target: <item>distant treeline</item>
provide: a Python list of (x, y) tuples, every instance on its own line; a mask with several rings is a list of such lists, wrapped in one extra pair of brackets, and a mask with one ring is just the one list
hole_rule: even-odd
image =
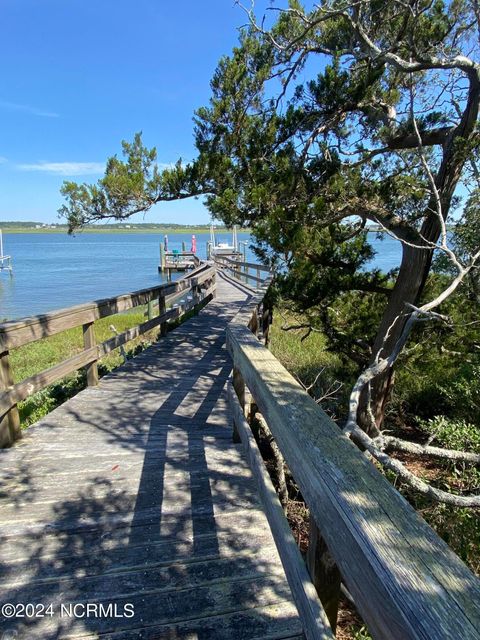
[[(86, 225), (85, 229), (101, 230), (130, 229), (142, 229), (147, 230), (151, 229), (158, 230), (170, 230), (175, 229), (182, 230), (186, 229), (209, 230), (210, 225), (206, 224), (201, 225), (170, 223), (133, 223), (128, 222), (124, 223), (110, 223)], [(67, 225), (59, 223), (47, 223), (31, 221), (0, 221), (0, 228), (5, 229), (61, 229), (67, 230)], [(215, 225), (215, 229), (225, 229), (224, 225)]]

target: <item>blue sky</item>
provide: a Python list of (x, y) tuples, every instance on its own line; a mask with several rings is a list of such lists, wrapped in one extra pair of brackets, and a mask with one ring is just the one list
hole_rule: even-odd
[[(179, 157), (190, 159), (194, 156), (192, 115), (195, 109), (208, 101), (210, 79), (220, 56), (231, 51), (237, 40), (237, 28), (245, 23), (245, 14), (230, 0), (214, 0), (174, 2), (167, 0), (0, 0), (0, 220), (34, 220), (56, 223), (58, 206), (63, 202), (58, 190), (64, 180), (94, 181), (100, 177), (105, 159), (119, 151), (121, 139), (131, 139), (136, 131), (143, 131), (145, 144), (157, 147), (159, 163), (172, 163)], [(207, 223), (210, 215), (200, 202), (193, 200), (159, 205), (144, 218), (156, 222)]]

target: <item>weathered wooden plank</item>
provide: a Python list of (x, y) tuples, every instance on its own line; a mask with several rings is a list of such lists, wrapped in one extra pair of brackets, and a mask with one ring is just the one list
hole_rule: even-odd
[[(188, 562), (180, 561), (169, 565), (144, 567), (112, 573), (87, 576), (67, 577), (61, 580), (61, 590), (53, 593), (48, 601), (56, 606), (64, 602), (79, 602), (95, 595), (96, 600), (107, 600), (115, 593), (115, 598), (135, 596), (153, 592), (164, 593), (167, 599), (171, 591), (207, 587), (248, 580), (259, 580), (267, 577), (277, 581), (283, 579), (283, 570), (275, 555), (275, 548), (265, 548), (265, 557), (249, 555), (218, 557)], [(3, 602), (12, 591), (21, 588), (22, 596), (26, 602), (37, 604), (45, 601), (45, 596), (38, 581), (30, 581), (25, 584), (17, 583), (3, 584), (0, 588), (0, 596)], [(43, 580), (43, 586), (47, 591), (52, 585), (52, 580)]]
[[(190, 640), (194, 639), (227, 640), (299, 640), (303, 637), (295, 608), (291, 603), (283, 602), (278, 604), (265, 607), (259, 607), (220, 616), (214, 616), (172, 625), (144, 627), (140, 629), (135, 637), (141, 640)], [(132, 640), (128, 632), (119, 631), (115, 633), (104, 636), (104, 640)]]
[[(0, 447), (8, 447), (21, 437), (21, 430), (19, 414), (16, 404), (12, 403), (8, 408), (7, 416), (0, 409)], [(5, 390), (9, 388), (13, 383), (13, 376), (11, 370), (9, 358), (9, 351), (0, 353), (0, 391), (5, 393)], [(3, 393), (0, 396), (2, 397)]]
[(151, 625), (147, 622), (138, 626), (135, 630), (119, 630), (99, 635), (94, 631), (84, 627), (75, 632), (72, 628), (68, 628), (68, 637), (75, 638), (100, 638), (104, 640), (187, 640), (199, 639), (222, 640), (299, 640), (303, 637), (301, 633), (301, 626), (294, 606), (285, 601), (270, 605), (245, 609), (231, 613), (205, 617), (172, 624)]
[[(84, 350), (95, 349), (97, 345), (94, 327), (94, 323), (92, 322), (83, 325), (83, 332)], [(99, 377), (97, 360), (96, 360), (87, 365), (86, 369), (87, 375), (87, 382), (88, 386), (94, 386), (98, 385)]]
[(238, 261), (224, 256), (218, 256), (215, 260), (224, 261), (233, 265), (238, 266), (246, 267), (266, 272), (271, 273), (271, 269), (267, 266), (260, 264), (242, 261)]
[[(131, 617), (122, 617), (122, 630), (134, 629), (141, 624), (162, 624), (180, 622), (201, 617), (216, 616), (259, 606), (266, 606), (283, 602), (289, 598), (288, 587), (283, 580), (268, 575), (261, 578), (249, 579), (216, 584), (169, 592), (167, 597), (162, 591), (147, 592), (140, 595), (118, 596), (112, 594), (109, 598), (109, 603), (116, 603), (118, 611), (122, 611), (128, 602), (138, 614)], [(24, 624), (20, 618), (13, 627), (12, 621), (3, 619), (0, 613), (0, 622), (16, 629), (21, 637), (27, 631), (29, 638), (43, 638), (55, 632), (63, 619), (59, 617), (46, 617), (38, 619), (35, 625)], [(96, 633), (104, 633), (116, 631), (119, 621), (115, 616), (95, 617), (94, 626)], [(85, 627), (84, 620), (72, 618), (68, 631), (82, 631)]]
[(240, 281), (226, 274), (224, 271), (218, 273), (224, 281), (234, 286), (248, 294), (252, 294), (256, 293), (256, 289), (252, 287), (246, 283)]
[[(165, 516), (181, 515), (188, 509), (193, 517), (209, 514), (214, 516), (218, 513), (226, 513), (241, 510), (258, 508), (258, 499), (256, 494), (244, 492), (232, 497), (221, 495), (201, 495), (193, 503), (185, 499), (186, 492), (178, 491), (169, 499), (164, 499), (159, 503), (158, 496), (153, 496), (149, 502), (144, 496), (140, 496), (145, 503), (140, 509), (137, 505), (137, 495), (126, 495), (122, 491), (118, 496), (111, 490), (106, 499), (86, 498), (89, 505), (89, 514), (85, 515), (85, 500), (79, 500), (71, 504), (62, 521), (64, 527), (71, 523), (74, 527), (78, 522), (93, 523), (105, 523), (111, 520), (112, 524), (125, 521), (135, 509), (135, 517), (147, 519), (161, 513)], [(18, 525), (31, 525), (51, 522), (55, 520), (55, 515), (58, 510), (58, 504), (42, 503), (37, 503), (21, 510), (14, 505), (0, 508), (0, 517), (4, 523), (14, 519)], [(106, 500), (119, 505), (119, 511), (111, 514), (104, 508)], [(1, 532), (5, 525), (0, 525)]]
[(309, 524), (309, 540), (306, 561), (312, 581), (318, 593), (334, 634), (336, 629), (340, 596), (341, 594), (341, 575), (325, 543), (313, 518), (310, 515)]
[(328, 619), (317, 595), (300, 552), (294, 539), (280, 502), (270, 479), (254, 437), (244, 415), (244, 411), (233, 389), (233, 385), (229, 385), (228, 390), (231, 410), (233, 414), (237, 430), (257, 484), (262, 502), (292, 593), (293, 597), (302, 619), (305, 636), (309, 640), (332, 640), (333, 636)]
[[(85, 575), (96, 575), (108, 568), (110, 573), (114, 571), (134, 570), (136, 565), (164, 566), (180, 561), (184, 562), (205, 561), (210, 558), (248, 555), (252, 557), (265, 554), (264, 562), (268, 563), (271, 551), (276, 549), (262, 513), (256, 509), (217, 514), (213, 521), (210, 514), (200, 516), (193, 521), (189, 515), (165, 515), (159, 526), (158, 517), (152, 516), (146, 519), (120, 522), (113, 526), (107, 522), (76, 526), (67, 527), (42, 525), (23, 529), (13, 527), (0, 533), (5, 574), (2, 578), (1, 588), (7, 588), (9, 584), (26, 584), (32, 579), (38, 581), (56, 575), (77, 575), (77, 568)], [(79, 550), (89, 550), (87, 556), (80, 553), (72, 554), (72, 545)], [(250, 530), (256, 532), (255, 540), (251, 538)]]
[(267, 349), (240, 323), (232, 322), (227, 329), (228, 347), (238, 368), (268, 424), (338, 566), (364, 620), (375, 637), (402, 640), (412, 639), (455, 638), (460, 628), (463, 638), (480, 638), (480, 582), (373, 465), (369, 463)]

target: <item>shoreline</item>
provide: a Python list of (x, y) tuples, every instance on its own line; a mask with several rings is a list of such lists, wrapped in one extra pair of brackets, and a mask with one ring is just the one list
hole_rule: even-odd
[[(210, 234), (210, 228), (191, 228), (187, 227), (182, 229), (172, 228), (164, 228), (158, 229), (154, 228), (112, 229), (84, 229), (70, 235), (75, 236), (86, 234), (120, 234), (127, 235), (148, 234), (163, 235), (176, 234), (181, 235), (204, 234)], [(0, 226), (4, 236), (22, 234), (61, 234), (68, 235), (67, 228), (48, 228), (44, 229), (26, 228), (2, 228), (0, 222)], [(223, 228), (215, 228), (216, 233), (229, 233), (231, 230)], [(238, 233), (250, 233), (250, 229), (242, 229)]]

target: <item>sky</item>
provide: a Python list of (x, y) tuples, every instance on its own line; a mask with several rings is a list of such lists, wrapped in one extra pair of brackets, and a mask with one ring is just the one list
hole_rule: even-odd
[[(42, 222), (59, 222), (56, 211), (63, 202), (59, 190), (64, 180), (93, 182), (102, 176), (105, 158), (120, 152), (122, 139), (131, 140), (135, 132), (142, 131), (145, 145), (157, 147), (159, 163), (173, 163), (180, 157), (188, 161), (195, 156), (192, 117), (195, 109), (207, 103), (210, 95), (209, 81), (221, 56), (229, 53), (237, 40), (239, 27), (246, 22), (245, 13), (231, 0), (185, 0), (178, 2), (166, 0), (0, 0), (0, 220), (32, 220)], [(147, 214), (133, 217), (132, 221), (173, 222), (189, 224), (209, 223), (210, 216), (200, 200), (192, 199), (175, 203), (161, 203)]]

